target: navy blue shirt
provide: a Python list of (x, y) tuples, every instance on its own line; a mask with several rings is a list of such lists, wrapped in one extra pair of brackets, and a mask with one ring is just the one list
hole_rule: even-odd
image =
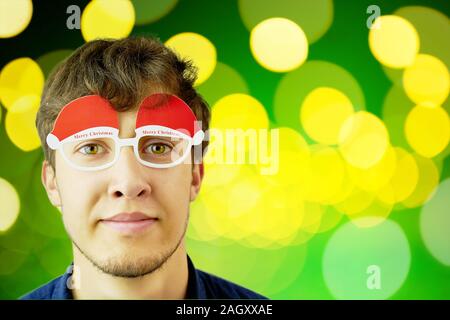
[[(187, 256), (188, 264), (188, 284), (187, 288), (186, 299), (267, 299), (267, 298), (248, 289), (226, 280), (195, 268), (189, 256)], [(70, 280), (71, 272), (68, 271), (59, 277), (23, 296), (19, 299), (25, 300), (34, 299), (73, 299), (72, 291), (67, 287)], [(72, 268), (67, 269), (72, 271)]]

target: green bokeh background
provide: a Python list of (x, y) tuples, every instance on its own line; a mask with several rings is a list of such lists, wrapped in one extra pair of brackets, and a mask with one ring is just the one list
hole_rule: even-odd
[[(26, 153), (21, 151), (11, 143), (5, 132), (5, 110), (2, 106), (0, 129), (0, 176), (14, 185), (21, 199), (21, 209), (18, 220), (6, 233), (0, 234), (0, 299), (14, 299), (63, 273), (71, 261), (71, 245), (65, 233), (58, 211), (50, 205), (40, 181), (40, 168), (43, 158), (41, 149)], [(322, 273), (322, 258), (325, 246), (333, 232), (329, 231), (315, 236), (305, 245), (272, 250), (248, 248), (236, 242), (226, 246), (218, 242), (200, 242), (188, 238), (188, 251), (192, 251), (197, 268), (209, 266), (205, 259), (217, 259), (216, 270), (205, 270), (236, 281), (263, 294), (274, 291), (266, 289), (287, 277), (291, 277), (289, 286), (268, 297), (279, 299), (334, 299), (324, 281)], [(246, 83), (232, 83), (240, 92), (247, 92), (260, 101), (266, 108), (271, 121), (276, 122), (274, 108), (275, 91), (284, 74), (271, 72), (261, 67), (252, 57), (249, 46), (249, 34), (239, 14), (238, 3), (234, 0), (183, 0), (178, 2), (169, 14), (156, 21), (134, 27), (132, 35), (154, 35), (165, 41), (175, 34), (188, 31), (201, 34), (213, 42), (218, 52), (218, 61), (237, 70)], [(331, 27), (320, 39), (309, 47), (308, 61), (321, 60), (337, 64), (352, 74), (363, 91), (366, 109), (380, 117), (385, 97), (392, 85), (380, 65), (373, 57), (368, 47), (367, 6), (374, 4), (379, 5), (382, 14), (388, 14), (404, 6), (418, 5), (436, 9), (448, 16), (450, 12), (450, 2), (442, 0), (423, 1), (413, 0), (379, 1), (375, 3), (370, 0), (335, 0), (334, 5), (334, 15)], [(33, 18), (26, 30), (17, 36), (9, 39), (0, 39), (0, 68), (13, 59), (26, 56), (35, 59), (55, 50), (72, 50), (82, 45), (84, 41), (79, 30), (67, 30), (66, 25), (66, 8), (75, 2), (82, 10), (89, 1), (59, 0), (33, 0), (34, 7)], [(395, 299), (450, 299), (450, 269), (433, 258), (425, 247), (420, 235), (419, 224), (420, 208), (394, 211), (389, 217), (400, 224), (405, 232), (411, 248), (411, 267), (404, 285), (390, 298)], [(211, 105), (222, 95), (227, 94), (227, 83), (223, 84), (220, 94), (209, 94), (211, 84), (206, 83), (199, 88)], [(282, 259), (272, 277), (266, 277), (266, 269), (258, 267), (267, 259)], [(440, 182), (450, 176), (450, 161), (448, 157), (443, 160)], [(249, 276), (238, 275), (245, 269)], [(64, 56), (68, 51), (61, 51), (60, 56)]]

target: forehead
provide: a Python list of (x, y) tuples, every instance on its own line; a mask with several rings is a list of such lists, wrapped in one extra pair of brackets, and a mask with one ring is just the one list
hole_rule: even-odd
[(119, 137), (124, 138), (130, 138), (135, 136), (136, 121), (137, 111), (138, 113), (138, 109), (137, 107), (127, 111), (121, 112), (117, 112), (119, 121)]

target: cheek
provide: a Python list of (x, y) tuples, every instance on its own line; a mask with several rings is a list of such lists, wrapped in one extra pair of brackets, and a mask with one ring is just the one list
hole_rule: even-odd
[(160, 187), (154, 186), (154, 196), (158, 198), (158, 202), (165, 207), (167, 214), (180, 217), (184, 216), (188, 210), (190, 195), (190, 185), (191, 179), (188, 171), (181, 165), (162, 173), (158, 180), (162, 182), (158, 185)]
[(57, 167), (57, 179), (58, 187), (61, 199), (63, 216), (64, 223), (69, 233), (73, 236), (87, 231), (86, 226), (90, 224), (90, 214), (98, 198), (99, 192), (99, 183), (93, 181), (92, 177), (86, 177), (84, 173), (65, 168), (61, 168), (59, 172)]

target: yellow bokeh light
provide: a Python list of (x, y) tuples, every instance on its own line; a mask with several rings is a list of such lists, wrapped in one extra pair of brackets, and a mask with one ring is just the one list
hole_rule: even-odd
[(392, 147), (388, 147), (387, 151), (379, 162), (373, 166), (367, 169), (362, 169), (354, 167), (348, 163), (347, 167), (350, 177), (356, 186), (366, 191), (371, 192), (375, 192), (388, 183), (392, 177), (395, 171), (396, 165), (396, 153)]
[(286, 187), (268, 187), (265, 191), (252, 220), (249, 221), (250, 224), (260, 236), (266, 239), (280, 243), (284, 243), (290, 239), (298, 231), (302, 224), (304, 217), (304, 213), (303, 202), (293, 190)]
[(306, 172), (309, 168), (311, 153), (310, 148), (302, 136), (296, 131), (287, 127), (279, 127), (279, 167), (277, 172), (273, 175), (267, 176), (267, 179), (273, 183), (280, 186), (288, 186), (297, 192), (300, 198), (307, 186), (306, 183)]
[(321, 219), (321, 221), (320, 226), (316, 233), (322, 233), (330, 230), (337, 226), (342, 219), (343, 215), (342, 213), (332, 206), (328, 206), (323, 209), (323, 213)]
[(279, 127), (279, 139), (280, 137), (279, 146), (280, 150), (289, 151), (303, 151), (309, 148), (308, 145), (303, 137), (300, 133), (293, 129), (288, 127)]
[(390, 181), (388, 186), (380, 191), (379, 196), (383, 201), (385, 203), (392, 203), (392, 204), (401, 202), (410, 196), (416, 188), (419, 177), (419, 170), (416, 162), (413, 156), (403, 149), (399, 147), (394, 148), (396, 155), (397, 163), (395, 171)]
[(241, 165), (235, 164), (224, 164), (210, 163), (209, 158), (211, 154), (207, 152), (204, 158), (204, 171), (205, 175), (202, 184), (202, 191), (210, 188), (214, 188), (218, 186), (225, 185), (233, 180), (238, 177), (241, 169)]
[(271, 18), (261, 22), (252, 29), (250, 37), (250, 47), (253, 55), (259, 64), (269, 70), (277, 72), (285, 72), (293, 70), (297, 68), (305, 62), (308, 54), (308, 42), (304, 32), (297, 24), (288, 19), (282, 18)]
[(29, 24), (31, 20), (33, 12), (33, 5), (31, 0), (0, 0), (0, 38), (8, 38), (13, 37), (21, 33)]
[(208, 217), (211, 216), (217, 215), (218, 213), (210, 210), (205, 204), (203, 190), (196, 199), (190, 206), (189, 225), (187, 233), (187, 237), (193, 238), (197, 240), (208, 241), (216, 239), (221, 235), (208, 223)]
[(419, 54), (416, 58), (413, 64), (405, 69), (403, 76), (403, 84), (405, 92), (410, 99), (417, 104), (436, 106), (442, 105), (448, 97), (450, 84), (450, 76), (446, 65), (437, 58), (426, 54)]
[(246, 174), (244, 179), (238, 179), (233, 184), (233, 188), (230, 188), (230, 192), (228, 202), (228, 214), (231, 219), (241, 220), (244, 223), (239, 224), (239, 228), (250, 228), (255, 225), (247, 225), (249, 221), (245, 221), (251, 211), (261, 200), (264, 187), (260, 185), (258, 177), (256, 174)]
[(403, 68), (412, 64), (419, 51), (420, 43), (418, 34), (413, 25), (407, 20), (398, 16), (392, 15), (384, 15), (386, 16), (381, 16), (374, 21), (374, 27), (369, 32), (369, 46), (372, 53), (379, 62), (388, 67), (395, 68)]
[(374, 115), (365, 111), (361, 111), (354, 114), (346, 120), (341, 128), (339, 136), (339, 148), (345, 160), (355, 167), (363, 169), (367, 169), (378, 163), (384, 155), (389, 145), (389, 136), (386, 128), (383, 122)]
[(303, 127), (308, 135), (317, 142), (330, 145), (337, 144), (340, 128), (346, 119), (353, 114), (353, 106), (349, 98), (337, 89), (326, 87), (319, 87), (308, 94), (301, 107), (300, 114), (300, 119)]
[(14, 104), (16, 100), (26, 95), (35, 95), (40, 96), (44, 85), (44, 75), (38, 64), (33, 60), (29, 58), (19, 58), (10, 62), (4, 66), (0, 74), (0, 100), (7, 110)]
[(3, 232), (9, 229), (15, 222), (19, 214), (20, 208), (20, 201), (17, 192), (13, 186), (9, 182), (2, 178), (0, 178), (0, 232)]
[(35, 123), (36, 114), (39, 108), (39, 104), (40, 100), (38, 96), (29, 95), (31, 96), (25, 96), (17, 100), (7, 112), (6, 114), (5, 125), (6, 132), (10, 140), (19, 148), (24, 151), (30, 151), (36, 149), (41, 145)]
[(245, 26), (250, 32), (256, 24), (266, 19), (276, 17), (281, 17), (289, 19), (301, 26), (307, 37), (309, 43), (313, 43), (317, 41), (328, 31), (332, 24), (334, 12), (333, 0), (319, 0), (311, 1), (299, 0), (295, 1), (289, 0), (282, 0), (278, 1), (268, 0), (238, 0), (238, 7), (240, 15)]
[(196, 87), (206, 81), (213, 73), (217, 63), (217, 52), (215, 47), (211, 41), (205, 37), (199, 34), (190, 32), (185, 32), (173, 36), (165, 42), (165, 45), (169, 47), (179, 54), (182, 57), (193, 61), (194, 65), (198, 68), (198, 77), (195, 83)]
[(240, 129), (244, 130), (251, 129), (267, 129), (269, 124), (267, 113), (263, 105), (256, 99), (251, 96), (244, 94), (232, 94), (224, 97), (217, 101), (215, 105), (212, 107), (211, 122), (210, 127), (218, 129)]
[(117, 39), (127, 37), (132, 31), (135, 21), (135, 13), (133, 5), (130, 0), (91, 0), (85, 8), (81, 17), (81, 29), (82, 35), (86, 42), (99, 38), (110, 38)]
[(306, 171), (306, 192), (305, 199), (309, 201), (322, 203), (326, 204), (338, 194), (342, 189), (345, 172), (345, 165), (343, 159), (336, 149), (326, 146), (316, 145), (311, 147), (311, 157), (308, 168)]
[(356, 187), (355, 186), (343, 201), (336, 204), (334, 206), (338, 211), (342, 213), (350, 216), (361, 212), (365, 209), (369, 207), (375, 198), (375, 194), (371, 192), (368, 192)]
[(290, 241), (294, 245), (305, 243), (315, 236), (319, 232), (322, 223), (322, 219), (326, 211), (326, 207), (318, 203), (312, 202), (304, 202), (304, 214), (302, 222), (300, 228), (295, 237)]
[(450, 139), (450, 122), (448, 114), (442, 107), (431, 107), (419, 105), (412, 109), (407, 116), (404, 129), (406, 138), (411, 147), (420, 155), (430, 158), (436, 156), (444, 150), (448, 144)]
[(409, 208), (417, 207), (422, 205), (428, 201), (432, 196), (434, 192), (439, 184), (439, 173), (438, 169), (432, 160), (428, 158), (423, 157), (418, 154), (413, 155), (419, 170), (419, 175), (418, 182), (416, 187), (410, 196), (402, 202), (403, 205)]
[(341, 203), (350, 196), (355, 188), (355, 185), (351, 178), (350, 180), (348, 169), (348, 163), (345, 162), (346, 167), (344, 171), (345, 172), (344, 179), (343, 183), (339, 192), (327, 201), (329, 205), (334, 205), (340, 203)]
[(202, 215), (202, 217), (197, 217), (197, 222), (199, 223), (197, 230), (202, 233), (203, 228), (207, 228), (209, 233), (215, 234), (219, 237), (225, 236), (233, 226), (232, 221), (228, 216), (228, 202), (230, 191), (229, 187), (221, 186), (204, 193), (201, 193), (201, 197), (205, 210)]
[(295, 189), (282, 185), (274, 184), (272, 180), (259, 174), (256, 166), (246, 165), (240, 165), (239, 176), (229, 180), (226, 186), (208, 183), (207, 189), (202, 189), (199, 197), (200, 201), (192, 206), (191, 222), (193, 225), (190, 231), (191, 237), (200, 240), (211, 240), (221, 237), (237, 241), (253, 247), (278, 247), (289, 244), (292, 238), (302, 225), (304, 211), (303, 206), (303, 201)]
[(367, 208), (355, 214), (349, 216), (351, 222), (360, 228), (368, 228), (373, 227), (385, 221), (392, 211), (393, 208), (392, 201), (387, 203), (378, 199), (374, 199)]

